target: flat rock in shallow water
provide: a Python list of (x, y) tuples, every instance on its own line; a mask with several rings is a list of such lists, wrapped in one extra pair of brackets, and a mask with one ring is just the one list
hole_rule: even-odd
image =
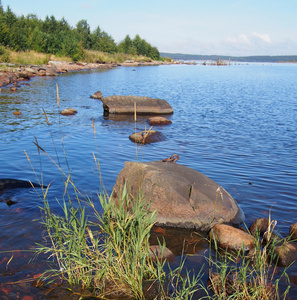
[(157, 224), (168, 226), (188, 228), (195, 228), (201, 230), (208, 230), (218, 223), (227, 223), (225, 222), (237, 223), (243, 221), (244, 216), (242, 212), (235, 201), (228, 192), (212, 180), (201, 173), (187, 167), (171, 162), (158, 162), (139, 163), (135, 162), (126, 162), (124, 168), (119, 174), (115, 185), (113, 189), (112, 200), (117, 201), (125, 182), (130, 193), (136, 200), (140, 192), (146, 200), (151, 202), (150, 211), (158, 211), (156, 219)]
[(136, 109), (136, 114), (172, 114), (173, 110), (169, 103), (165, 100), (156, 98), (145, 97), (133, 96), (122, 96), (116, 95), (114, 96), (104, 97), (100, 100), (103, 102), (103, 108), (105, 113), (116, 114), (134, 114)]

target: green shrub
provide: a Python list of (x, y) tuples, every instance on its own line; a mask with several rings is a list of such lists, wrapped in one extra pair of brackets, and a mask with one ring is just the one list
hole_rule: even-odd
[(0, 45), (0, 62), (4, 62), (6, 63), (10, 61), (9, 54), (10, 56), (9, 51), (10, 50), (7, 50), (3, 45)]

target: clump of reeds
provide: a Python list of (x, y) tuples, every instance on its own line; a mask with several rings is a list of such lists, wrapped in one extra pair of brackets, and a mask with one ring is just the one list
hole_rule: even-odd
[(48, 201), (44, 200), (44, 224), (47, 230), (48, 243), (44, 245), (38, 244), (38, 253), (45, 253), (52, 259), (53, 264), (48, 271), (44, 273), (43, 280), (51, 280), (55, 278), (66, 281), (71, 285), (78, 285), (84, 288), (92, 288), (94, 293), (103, 297), (118, 295), (135, 299), (144, 299), (149, 295), (158, 295), (159, 299), (191, 299), (199, 288), (200, 274), (196, 275), (183, 270), (184, 261), (173, 271), (169, 266), (169, 272), (164, 272), (165, 261), (154, 256), (150, 249), (149, 240), (150, 232), (155, 220), (155, 213), (148, 213), (149, 205), (141, 196), (137, 199), (132, 199), (125, 185), (117, 202), (109, 200), (105, 194), (100, 194), (99, 198), (103, 211), (102, 215), (96, 210), (92, 201), (87, 202), (94, 210), (98, 222), (89, 222), (83, 206), (74, 207), (73, 202), (63, 202), (63, 216), (52, 214)]

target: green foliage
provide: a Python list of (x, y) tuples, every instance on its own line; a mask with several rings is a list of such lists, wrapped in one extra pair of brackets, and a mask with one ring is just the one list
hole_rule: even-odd
[(113, 53), (117, 52), (117, 46), (115, 42), (112, 37), (105, 32), (106, 31), (101, 31), (100, 27), (98, 26), (93, 32), (91, 36), (92, 42), (92, 48), (93, 50), (105, 52), (109, 53)]
[(4, 46), (0, 44), (0, 62), (9, 62), (9, 52)]
[(121, 52), (128, 54), (137, 55), (142, 55), (148, 57), (149, 57), (154, 60), (159, 60), (160, 58), (160, 54), (157, 48), (152, 46), (143, 39), (137, 34), (133, 40), (131, 39), (129, 35), (127, 35), (123, 41), (119, 43), (118, 47), (118, 51)]
[(58, 20), (53, 16), (46, 16), (44, 21), (40, 20), (36, 15), (30, 14), (25, 17), (23, 15), (19, 17), (14, 14), (8, 6), (6, 12), (3, 8), (0, 1), (0, 44), (7, 46), (15, 51), (22, 51), (33, 50), (37, 52), (48, 53), (60, 56), (69, 56), (75, 61), (79, 60), (84, 58), (84, 50), (93, 50), (112, 53), (120, 52), (135, 55), (143, 55), (155, 59), (159, 59), (159, 52), (157, 48), (153, 47), (137, 35), (132, 41), (128, 35), (124, 41), (117, 45), (112, 37), (106, 32), (101, 30), (99, 26), (92, 32), (89, 25), (85, 19), (81, 20), (77, 23), (75, 28), (71, 27), (64, 18)]
[(90, 27), (86, 20), (81, 20), (77, 23), (76, 28), (76, 30), (75, 30), (77, 34), (79, 42), (81, 42), (83, 47), (86, 49), (91, 49), (91, 34)]

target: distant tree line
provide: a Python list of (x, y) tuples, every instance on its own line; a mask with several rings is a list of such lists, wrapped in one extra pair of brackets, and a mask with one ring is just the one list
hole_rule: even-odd
[(209, 60), (213, 61), (217, 61), (218, 59), (228, 61), (230, 60), (234, 62), (292, 62), (296, 63), (297, 61), (297, 55), (293, 55), (265, 56), (235, 56), (203, 55), (186, 54), (178, 53), (165, 53), (166, 52), (159, 54), (163, 57), (168, 57), (175, 60), (200, 60), (205, 61)]
[(84, 53), (84, 49), (101, 51), (111, 53), (120, 52), (147, 56), (155, 60), (161, 59), (158, 49), (152, 46), (137, 34), (133, 40), (127, 35), (124, 40), (117, 45), (112, 37), (98, 26), (92, 33), (90, 27), (86, 20), (80, 20), (73, 29), (63, 17), (61, 20), (56, 20), (54, 16), (48, 16), (43, 20), (39, 19), (36, 15), (30, 14), (26, 16), (17, 16), (11, 10), (9, 5), (5, 11), (0, 0), (0, 44), (8, 47), (16, 51), (34, 50), (38, 52), (54, 54), (58, 56), (70, 56), (75, 62), (83, 57)]

